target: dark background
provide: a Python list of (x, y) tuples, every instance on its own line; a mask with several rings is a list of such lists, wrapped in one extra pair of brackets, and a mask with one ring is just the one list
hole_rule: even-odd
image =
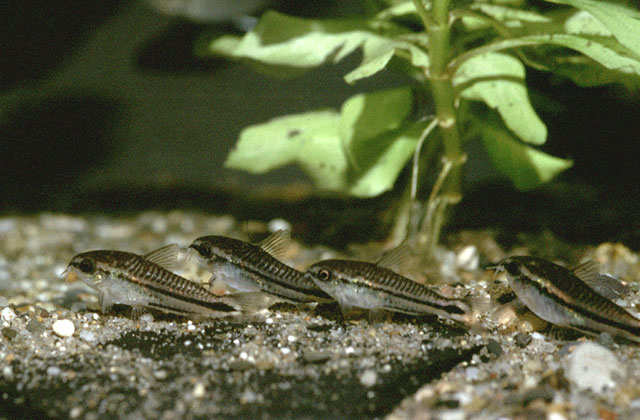
[[(321, 231), (337, 221), (347, 226), (370, 221), (368, 214), (382, 212), (400, 195), (398, 190), (370, 200), (315, 196), (304, 176), (296, 168), (285, 168), (260, 178), (221, 167), (242, 128), (280, 115), (339, 105), (354, 93), (402, 83), (400, 76), (387, 71), (350, 87), (341, 77), (359, 61), (357, 54), (337, 66), (324, 66), (295, 79), (281, 80), (258, 74), (242, 64), (192, 56), (195, 41), (204, 30), (234, 31), (233, 27), (223, 23), (204, 24), (156, 13), (146, 2), (58, 0), (27, 2), (10, 0), (0, 6), (0, 212), (8, 215), (46, 211), (121, 213), (146, 209), (195, 208), (210, 212), (231, 212), (241, 219), (283, 217)], [(640, 171), (640, 95), (614, 87), (584, 89), (549, 75), (528, 70), (534, 105), (549, 128), (549, 140), (544, 149), (553, 154), (575, 160), (575, 167), (548, 186), (525, 195), (500, 182), (478, 147), (470, 150), (466, 199), (456, 208), (450, 229), (495, 227), (531, 231), (549, 229), (572, 241), (620, 240), (639, 248), (638, 182)], [(284, 2), (275, 5), (285, 12), (305, 16), (335, 14), (340, 1)], [(365, 229), (349, 238), (354, 241), (373, 235)], [(344, 236), (349, 231), (333, 230)]]

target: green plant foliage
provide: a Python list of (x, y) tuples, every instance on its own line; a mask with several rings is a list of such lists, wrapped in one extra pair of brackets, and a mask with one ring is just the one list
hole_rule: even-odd
[(546, 0), (553, 3), (569, 5), (587, 12), (592, 15), (603, 24), (620, 43), (633, 52), (636, 56), (640, 56), (640, 12), (622, 5), (601, 0)]
[[(367, 197), (389, 190), (416, 150), (419, 137), (430, 135), (428, 142), (439, 142), (442, 147), (426, 147), (427, 153), (441, 153), (450, 169), (439, 193), (450, 198), (459, 196), (459, 172), (463, 159), (463, 142), (474, 133), (482, 142), (497, 169), (521, 189), (530, 189), (548, 181), (571, 166), (572, 162), (548, 155), (532, 147), (543, 145), (547, 139), (547, 129), (530, 102), (526, 82), (526, 66), (568, 77), (584, 87), (616, 82), (629, 86), (640, 86), (640, 11), (606, 0), (545, 0), (556, 5), (543, 12), (528, 0), (379, 0), (367, 3), (367, 14), (339, 19), (305, 19), (266, 11), (256, 28), (243, 36), (222, 36), (208, 43), (209, 53), (246, 61), (265, 71), (282, 74), (287, 70), (297, 73), (328, 63), (334, 63), (357, 51), (362, 55), (361, 63), (345, 75), (346, 82), (353, 83), (389, 68), (392, 60), (405, 65), (392, 67), (403, 70), (416, 81), (413, 90), (400, 88), (353, 96), (344, 103), (340, 112), (333, 110), (313, 111), (275, 119), (243, 130), (235, 149), (228, 155), (227, 166), (260, 174), (287, 164), (298, 164), (321, 189)], [(435, 103), (437, 123), (423, 133), (426, 125), (415, 112), (413, 96)], [(464, 101), (481, 102), (487, 108), (459, 106)], [(440, 221), (425, 223), (437, 235)], [(437, 156), (427, 156), (415, 162), (438, 161)], [(452, 201), (434, 199), (433, 205)], [(370, 10), (380, 4), (380, 10)]]
[(316, 111), (278, 118), (243, 130), (236, 146), (229, 155), (225, 166), (258, 174), (295, 162), (312, 178), (320, 189), (347, 193), (361, 197), (375, 196), (391, 188), (400, 172), (410, 158), (424, 124), (405, 122), (411, 106), (411, 91), (403, 87), (374, 93), (356, 95), (345, 102), (340, 113), (333, 110)]
[(419, 67), (425, 67), (429, 65), (428, 55), (420, 48), (412, 43), (383, 35), (386, 33), (396, 35), (409, 34), (408, 30), (389, 24), (376, 31), (367, 21), (357, 19), (345, 20), (313, 20), (291, 17), (274, 12), (266, 12), (257, 27), (242, 38), (231, 36), (224, 36), (213, 41), (209, 48), (212, 53), (237, 58), (252, 60), (266, 64), (296, 68), (312, 68), (330, 61), (338, 62), (359, 48), (363, 50), (363, 59), (361, 64), (344, 78), (350, 82), (370, 76), (383, 69), (397, 51), (404, 51), (410, 56), (412, 64)]
[(531, 105), (524, 82), (525, 74), (525, 68), (521, 61), (510, 55), (499, 53), (487, 53), (473, 57), (460, 66), (453, 78), (453, 85), (462, 89), (460, 94), (463, 98), (473, 100), (485, 102), (489, 107), (498, 111), (508, 128), (524, 141), (538, 146), (546, 141), (547, 133), (546, 126), (540, 119)]
[(571, 167), (573, 162), (549, 155), (531, 147), (521, 143), (502, 127), (492, 121), (479, 121), (481, 137), (487, 151), (497, 169), (511, 180), (516, 187), (523, 190), (530, 190), (550, 180), (559, 173)]

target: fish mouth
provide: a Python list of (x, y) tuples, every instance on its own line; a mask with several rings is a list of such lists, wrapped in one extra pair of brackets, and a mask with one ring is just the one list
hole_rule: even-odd
[(75, 282), (79, 280), (79, 277), (75, 270), (72, 270), (70, 265), (63, 272), (58, 275), (58, 278), (64, 280), (68, 283), (70, 283)]

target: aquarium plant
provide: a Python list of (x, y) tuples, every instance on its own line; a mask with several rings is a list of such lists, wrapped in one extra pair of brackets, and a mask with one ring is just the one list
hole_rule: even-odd
[[(530, 102), (526, 79), (526, 67), (568, 78), (583, 87), (615, 83), (632, 86), (640, 73), (640, 13), (628, 3), (599, 0), (558, 0), (536, 1), (514, 0), (372, 0), (361, 3), (365, 13), (330, 19), (312, 19), (289, 16), (273, 11), (264, 12), (255, 28), (242, 36), (225, 35), (206, 42), (206, 53), (245, 61), (262, 70), (275, 74), (295, 74), (329, 63), (336, 63), (360, 49), (362, 60), (343, 77), (350, 85), (387, 69), (405, 72), (413, 83), (355, 95), (346, 100), (340, 109), (324, 109), (283, 116), (244, 129), (225, 166), (259, 174), (290, 164), (298, 164), (320, 189), (361, 197), (374, 197), (392, 188), (404, 167), (411, 166), (410, 175), (396, 218), (396, 233), (429, 251), (437, 242), (447, 207), (461, 200), (461, 171), (466, 160), (465, 143), (479, 138), (496, 169), (521, 190), (533, 189), (571, 166), (572, 161), (547, 154), (538, 148), (547, 141), (547, 128)], [(432, 112), (424, 105), (432, 103)]]

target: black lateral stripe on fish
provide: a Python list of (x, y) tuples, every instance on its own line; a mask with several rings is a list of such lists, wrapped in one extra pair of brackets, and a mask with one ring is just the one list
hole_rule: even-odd
[[(557, 325), (564, 326), (592, 334), (606, 331), (640, 342), (640, 320), (624, 309), (595, 291), (571, 270), (536, 257), (509, 257), (500, 262), (497, 267), (505, 270), (512, 288), (521, 300), (539, 317)], [(538, 296), (531, 294), (535, 290)]]
[(215, 279), (220, 279), (230, 287), (242, 291), (262, 291), (273, 295), (290, 302), (301, 303), (319, 301), (330, 301), (331, 297), (320, 289), (301, 272), (281, 262), (278, 257), (284, 254), (289, 242), (290, 237), (288, 231), (277, 231), (259, 244), (255, 244), (227, 237), (212, 235), (198, 238), (188, 247), (194, 250), (200, 263), (210, 271)]

